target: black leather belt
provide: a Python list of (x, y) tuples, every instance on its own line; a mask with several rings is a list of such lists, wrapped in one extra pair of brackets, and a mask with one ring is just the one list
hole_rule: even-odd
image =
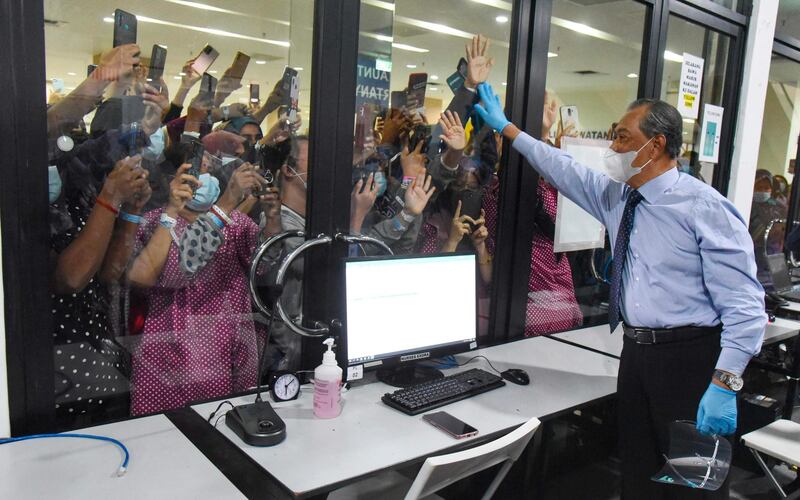
[(623, 323), (623, 330), (625, 335), (633, 340), (638, 344), (661, 344), (689, 340), (705, 335), (714, 334), (719, 334), (722, 330), (722, 325), (710, 327), (701, 327), (691, 326), (666, 329), (658, 329), (639, 327), (633, 327)]

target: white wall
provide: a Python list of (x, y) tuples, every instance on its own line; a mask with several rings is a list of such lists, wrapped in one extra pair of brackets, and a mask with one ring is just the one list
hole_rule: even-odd
[(734, 150), (728, 196), (745, 220), (749, 220), (755, 174), (758, 165), (762, 126), (765, 106), (778, 4), (777, 0), (754, 0), (752, 17), (749, 25), (743, 73), (743, 78), (734, 143)]

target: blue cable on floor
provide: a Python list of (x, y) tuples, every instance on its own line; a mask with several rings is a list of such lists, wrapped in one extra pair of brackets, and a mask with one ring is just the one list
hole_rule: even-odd
[(122, 463), (117, 472), (118, 477), (123, 475), (126, 473), (130, 455), (126, 446), (120, 441), (116, 439), (104, 436), (85, 434), (38, 434), (12, 438), (4, 438), (0, 439), (0, 445), (10, 443), (34, 439), (47, 438), (72, 438), (89, 439), (109, 442), (114, 444), (121, 448), (124, 453), (124, 458)]

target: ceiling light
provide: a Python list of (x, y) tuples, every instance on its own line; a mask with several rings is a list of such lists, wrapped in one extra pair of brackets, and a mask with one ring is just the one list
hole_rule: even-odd
[(302, 71), (305, 69), (302, 67), (295, 67), (294, 69), (297, 71)]
[(689, 124), (694, 124), (695, 122), (695, 120), (691, 119), (683, 119), (683, 122)]
[(497, 23), (504, 23), (508, 22), (508, 17), (506, 16), (500, 15), (495, 18), (495, 19)]
[(432, 80), (438, 80), (439, 78), (439, 76), (437, 75), (431, 75), (430, 78)]
[(256, 60), (255, 63), (259, 65), (263, 65), (267, 63), (266, 62), (265, 60)]
[(634, 73), (630, 73), (626, 76), (629, 78), (638, 78), (638, 74)]
[(549, 59), (550, 58), (558, 57), (558, 54), (556, 53), (550, 52), (549, 51), (547, 55)]
[(408, 64), (405, 66), (409, 69), (413, 69), (417, 68), (417, 65), (413, 64)]
[(217, 74), (218, 71), (216, 70), (208, 70), (207, 73), (212, 74)]
[(174, 27), (220, 36), (253, 41), (289, 48), (291, 43), (286, 41), (255, 37), (238, 33), (212, 28), (202, 27), (176, 23), (148, 17), (136, 15), (137, 21), (142, 22)]
[(78, 75), (74, 72), (67, 72), (67, 75), (71, 76), (75, 76)]
[(392, 43), (392, 47), (397, 49), (402, 50), (419, 53), (426, 53), (431, 52), (427, 49), (421, 48), (405, 44), (399, 43)]
[(429, 30), (441, 34), (451, 35), (471, 40), (474, 36), (474, 34), (448, 26), (443, 24), (430, 22), (396, 15), (393, 21)]
[(188, 7), (196, 8), (197, 9), (222, 13), (245, 17), (255, 18), (272, 22), (286, 26), (291, 26), (288, 21), (278, 19), (256, 16), (251, 13), (246, 13), (222, 8), (198, 2), (182, 0), (164, 0), (164, 1)]
[(183, 78), (180, 76), (174, 76), (173, 79), (180, 80)]
[(507, 82), (502, 82), (501, 85), (503, 86), (507, 86)]
[(511, 2), (500, 0), (472, 0), (473, 2), (497, 8), (511, 12), (512, 10), (512, 6)]
[(182, 76), (186, 76), (186, 73), (185, 72), (181, 72), (177, 75)]
[(109, 23), (114, 23), (114, 18), (112, 17), (104, 17), (103, 20), (104, 22)]
[(588, 25), (552, 16), (551, 23), (566, 29), (589, 36), (607, 41), (617, 43), (623, 45), (628, 45), (628, 42), (617, 36), (594, 28)]
[(393, 3), (377, 0), (362, 0), (363, 4), (372, 6), (387, 10), (394, 12), (395, 10), (395, 6)]
[(683, 63), (684, 60), (682, 55), (677, 54), (668, 50), (667, 49), (664, 53), (664, 59), (672, 62), (676, 62)]

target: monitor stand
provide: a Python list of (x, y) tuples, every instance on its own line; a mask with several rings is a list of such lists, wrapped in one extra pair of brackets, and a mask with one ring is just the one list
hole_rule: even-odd
[(415, 363), (410, 365), (403, 365), (395, 367), (378, 369), (377, 374), (378, 380), (392, 386), (403, 388), (442, 378), (444, 375), (440, 370), (432, 367), (424, 366)]

